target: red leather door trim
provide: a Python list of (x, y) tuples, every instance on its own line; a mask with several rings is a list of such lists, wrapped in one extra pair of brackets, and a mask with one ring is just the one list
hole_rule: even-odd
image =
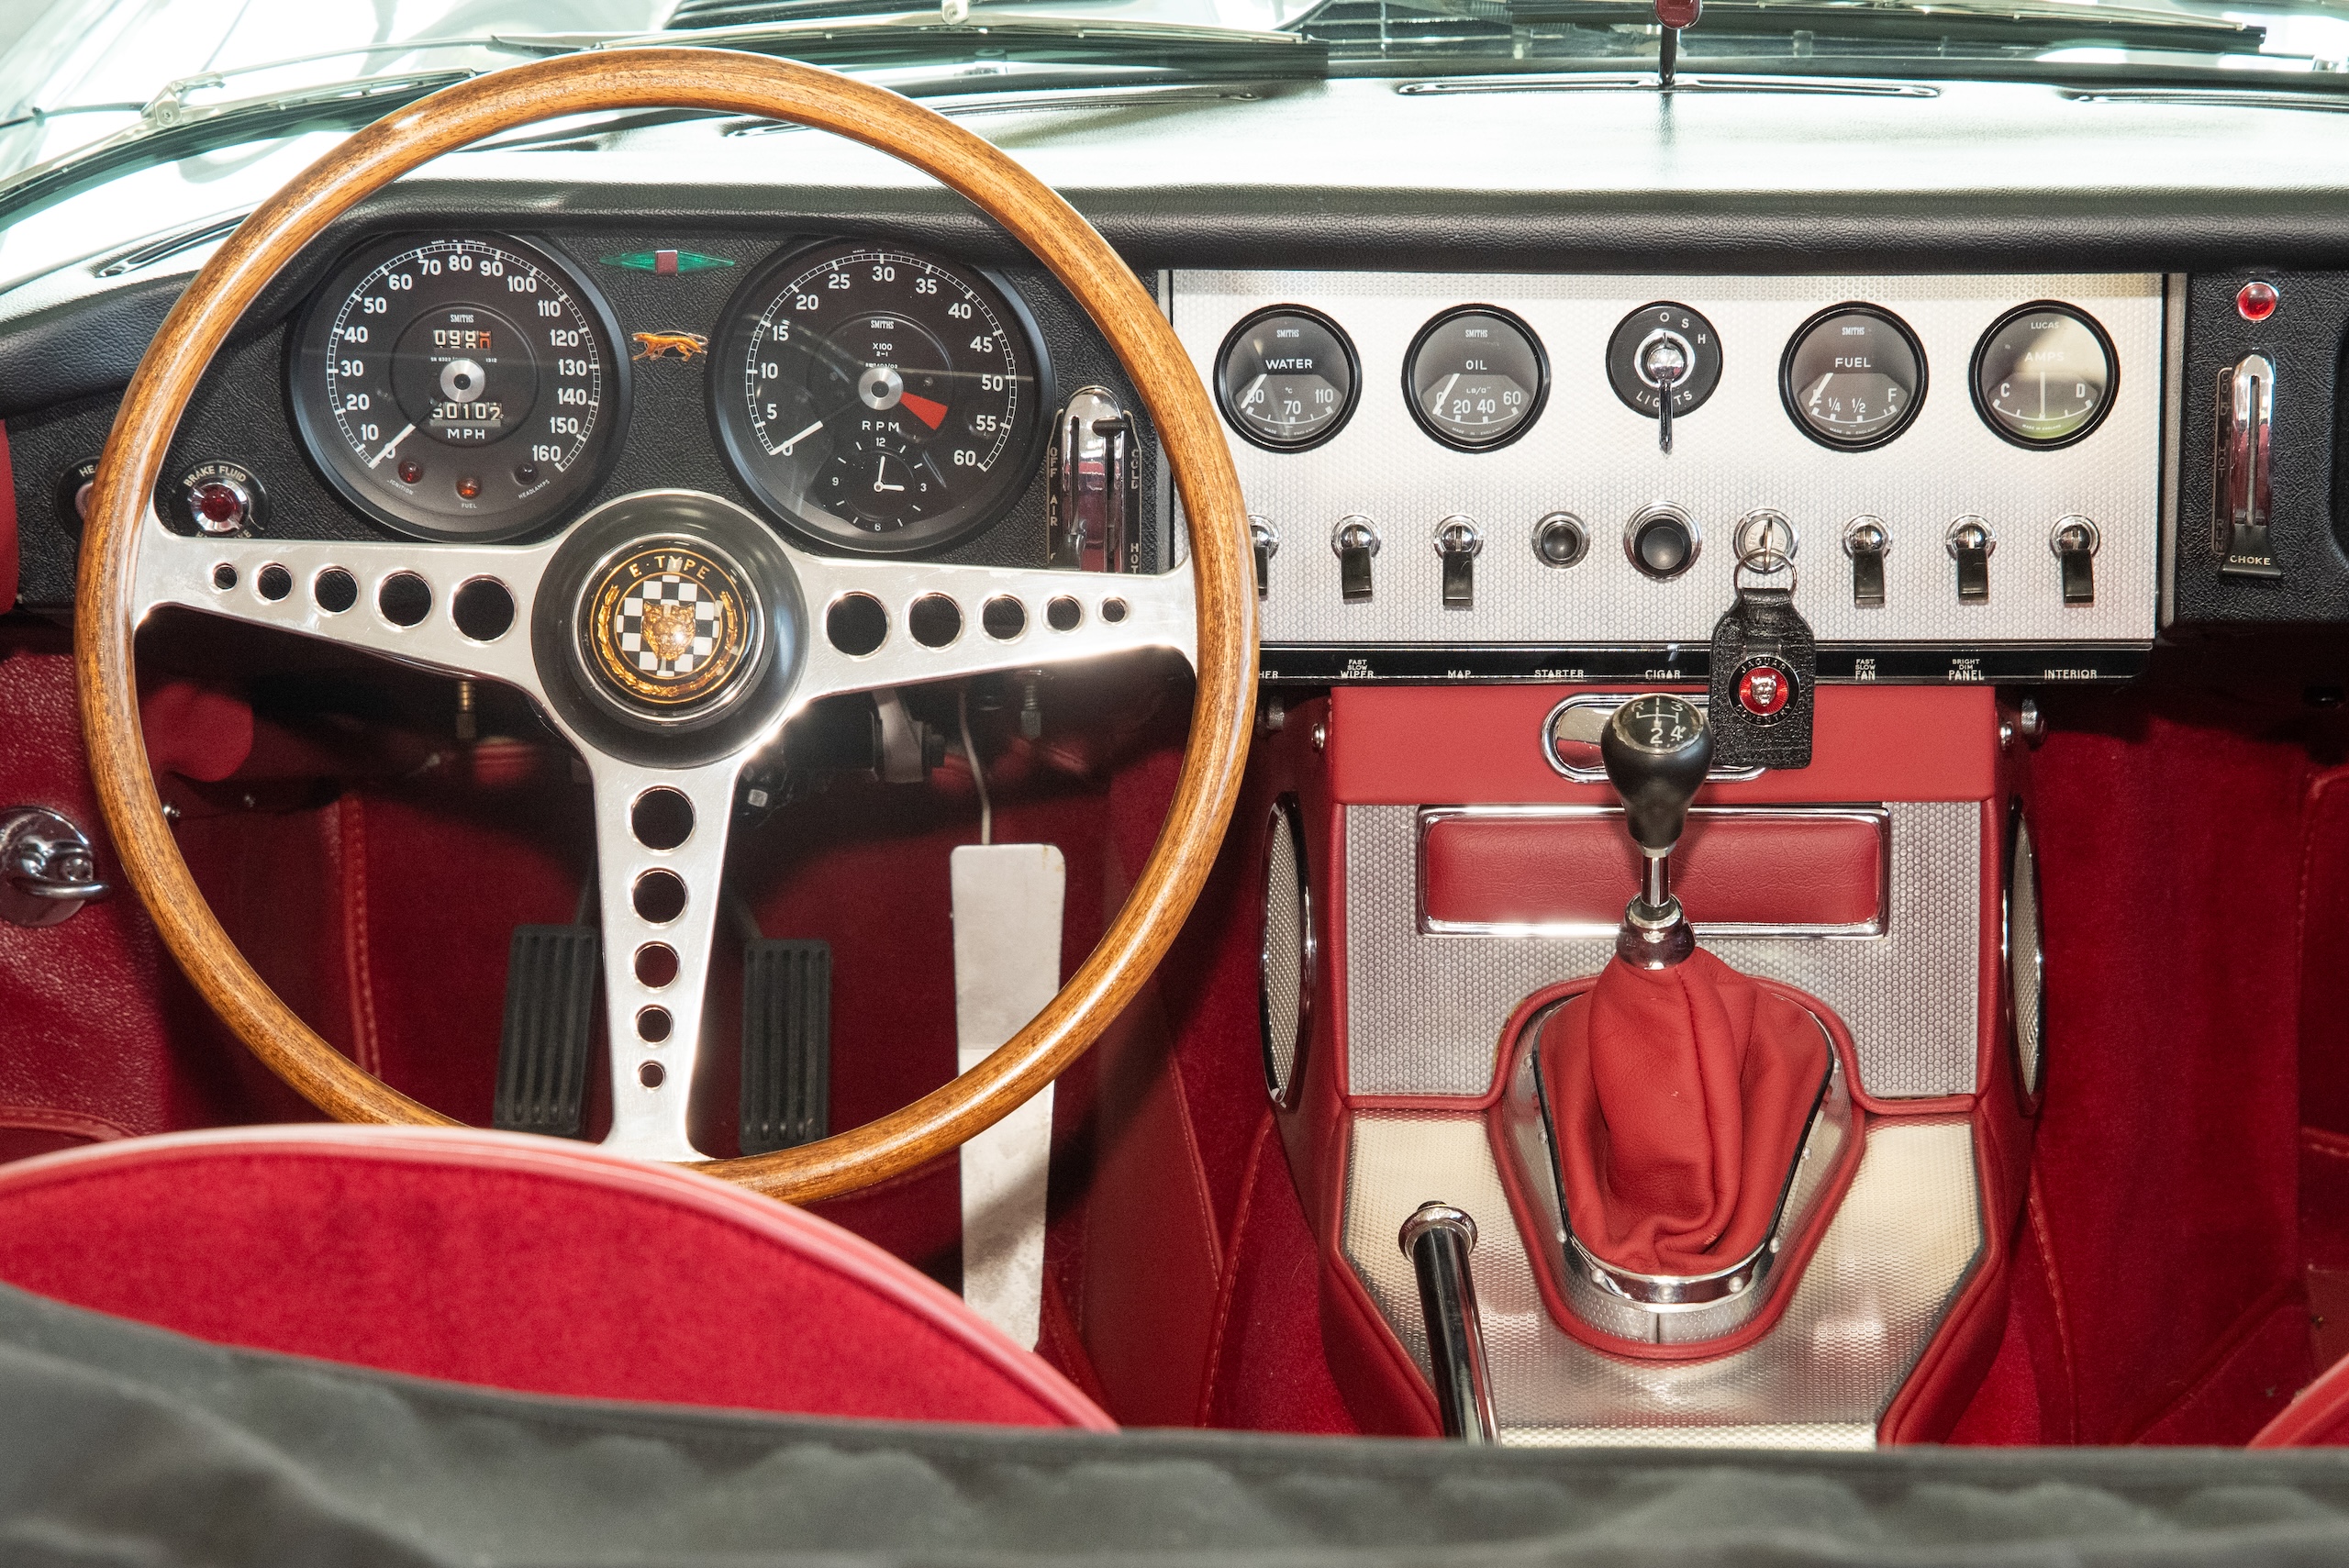
[[(1439, 931), (1555, 928), (1614, 929), (1639, 881), (1638, 857), (1615, 809), (1552, 808), (1530, 810), (1433, 809), (1421, 814), (1422, 929)], [(1855, 934), (1881, 931), (1888, 862), (1887, 821), (1882, 810), (1860, 807), (1811, 810), (1698, 807), (1674, 858), (1675, 889), (1692, 920), (1712, 929), (1763, 927)]]

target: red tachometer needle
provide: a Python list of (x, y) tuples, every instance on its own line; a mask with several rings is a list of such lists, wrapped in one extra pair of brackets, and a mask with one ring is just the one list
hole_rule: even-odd
[(941, 426), (948, 411), (947, 405), (909, 393), (903, 393), (900, 397), (901, 405), (911, 411), (930, 428), (935, 429)]

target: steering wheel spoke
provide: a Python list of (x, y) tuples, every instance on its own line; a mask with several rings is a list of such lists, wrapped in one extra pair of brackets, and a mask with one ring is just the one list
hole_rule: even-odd
[(1188, 563), (1160, 575), (1120, 574), (798, 556), (796, 560), (813, 625), (802, 692), (807, 698), (1078, 662), (1143, 649), (1171, 650), (1197, 667), (1197, 587)]
[(165, 605), (294, 633), (450, 673), (501, 681), (537, 695), (540, 686), (529, 647), (529, 617), (550, 550), (540, 547), (473, 547), (385, 541), (313, 541), (270, 538), (187, 536), (169, 531), (150, 511), (141, 542), (132, 608), (139, 621)]
[(592, 753), (589, 762), (595, 800), (598, 889), (613, 1121), (606, 1144), (617, 1151), (651, 1160), (695, 1161), (702, 1158), (690, 1140), (688, 1110), (696, 1067), (739, 761), (729, 759), (689, 771), (646, 767)]

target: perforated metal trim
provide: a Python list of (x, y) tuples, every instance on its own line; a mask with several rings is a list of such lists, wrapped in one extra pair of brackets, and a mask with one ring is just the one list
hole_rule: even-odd
[(1264, 934), (1260, 960), (1260, 1026), (1268, 1091), (1275, 1106), (1292, 1106), (1297, 1083), (1296, 1071), (1310, 1014), (1309, 989), (1313, 967), (1313, 929), (1301, 824), (1295, 795), (1284, 795), (1273, 806), (1267, 824), (1264, 901)]
[(1552, 1321), (1534, 1280), (1531, 1260), (1512, 1224), (1482, 1118), (1378, 1112), (1353, 1118), (1342, 1251), (1381, 1313), (1424, 1373), (1429, 1363), (1412, 1272), (1393, 1240), (1404, 1218), (1423, 1201), (1451, 1202), (1478, 1218), (1480, 1240), (1472, 1260), (1503, 1441), (1521, 1445), (1598, 1444), (1830, 1448), (1872, 1447), (1877, 1423), (1977, 1263), (1984, 1236), (1968, 1123), (1872, 1119), (1854, 1178), (1778, 1322), (1749, 1347), (1712, 1360), (1689, 1362), (1642, 1362), (1608, 1356), (1577, 1341)]
[[(1613, 951), (1612, 935), (1565, 937), (1445, 934), (1419, 930), (1417, 807), (1346, 806), (1347, 869), (1346, 925), (1348, 1086), (1357, 1095), (1481, 1095), (1492, 1087), (1502, 1030), (1518, 1005), (1536, 989), (1599, 970)], [(1885, 930), (1875, 937), (1709, 937), (1705, 944), (1734, 967), (1800, 988), (1819, 997), (1841, 1017), (1856, 1042), (1860, 1089), (1884, 1099), (1967, 1094), (1976, 1089), (1980, 923), (1980, 806), (1975, 802), (1890, 803), (1890, 892)]]
[[(1420, 540), (1440, 517), (1464, 514), (1484, 531), (1473, 609), (1444, 606), (1440, 557), (1425, 548), (1385, 550), (1375, 563), (1372, 598), (1348, 603), (1340, 593), (1338, 558), (1325, 548), (1286, 548), (1273, 564), (1262, 622), (1268, 644), (1704, 644), (1731, 594), (1731, 550), (1709, 550), (1680, 578), (1652, 582), (1614, 548), (1594, 549), (1570, 571), (1544, 566), (1530, 545), (1544, 515), (1569, 510), (1605, 541), (1648, 505), (1675, 503), (1711, 532), (1762, 506), (1784, 512), (1813, 544), (1799, 603), (1821, 643), (2148, 642), (2154, 633), (2160, 505), (2163, 295), (2158, 275), (1687, 277), (1183, 271), (1173, 275), (1174, 323), (1205, 381), (1225, 332), (1253, 308), (1279, 302), (1310, 306), (1341, 323), (1358, 349), (1363, 395), (1341, 434), (1308, 453), (1270, 452), (1237, 443), (1232, 452), (1251, 512), (1268, 517), (1286, 546), (1319, 542), (1342, 515), (1366, 516), (1389, 541)], [(1976, 414), (1965, 383), (1977, 339), (2009, 308), (2036, 299), (2066, 300), (2091, 314), (2113, 339), (2121, 370), (2109, 416), (2090, 438), (2059, 451), (2023, 451), (1998, 439)], [(1803, 436), (1783, 408), (1776, 374), (1788, 337), (1819, 308), (1849, 299), (1894, 310), (1923, 342), (1933, 374), (1913, 425), (1897, 439), (1869, 451), (1829, 450)], [(1553, 389), (1537, 424), (1501, 451), (1453, 451), (1419, 430), (1398, 391), (1412, 336), (1439, 310), (1469, 301), (1505, 306), (1538, 333), (1553, 366)], [(1713, 396), (1678, 424), (1672, 454), (1659, 452), (1654, 422), (1620, 403), (1603, 372), (1607, 340), (1626, 313), (1661, 298), (1702, 310), (1721, 335), (1724, 371)], [(2065, 606), (2054, 556), (2009, 545), (1992, 557), (1989, 601), (1961, 605), (1942, 538), (1952, 517), (1978, 513), (2004, 540), (2040, 539), (2067, 512), (2094, 517), (2102, 536), (2095, 605)], [(1891, 537), (1884, 606), (1856, 606), (1841, 551), (1820, 547), (1863, 513), (1884, 518)]]
[(2033, 840), (2018, 800), (2014, 817), (2006, 895), (2006, 948), (2021, 1082), (2025, 1093), (2037, 1093), (2041, 1080), (2043, 1016), (2043, 956), (2039, 885)]

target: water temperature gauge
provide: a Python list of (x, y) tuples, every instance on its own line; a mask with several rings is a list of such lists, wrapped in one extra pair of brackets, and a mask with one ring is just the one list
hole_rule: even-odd
[(1218, 361), (1217, 398), (1227, 421), (1251, 443), (1275, 450), (1296, 451), (1317, 446), (1337, 434), (1353, 413), (1358, 397), (1358, 364), (1353, 345), (1333, 321), (1303, 306), (1285, 306), (1255, 313), (1241, 321), (1224, 340)]

